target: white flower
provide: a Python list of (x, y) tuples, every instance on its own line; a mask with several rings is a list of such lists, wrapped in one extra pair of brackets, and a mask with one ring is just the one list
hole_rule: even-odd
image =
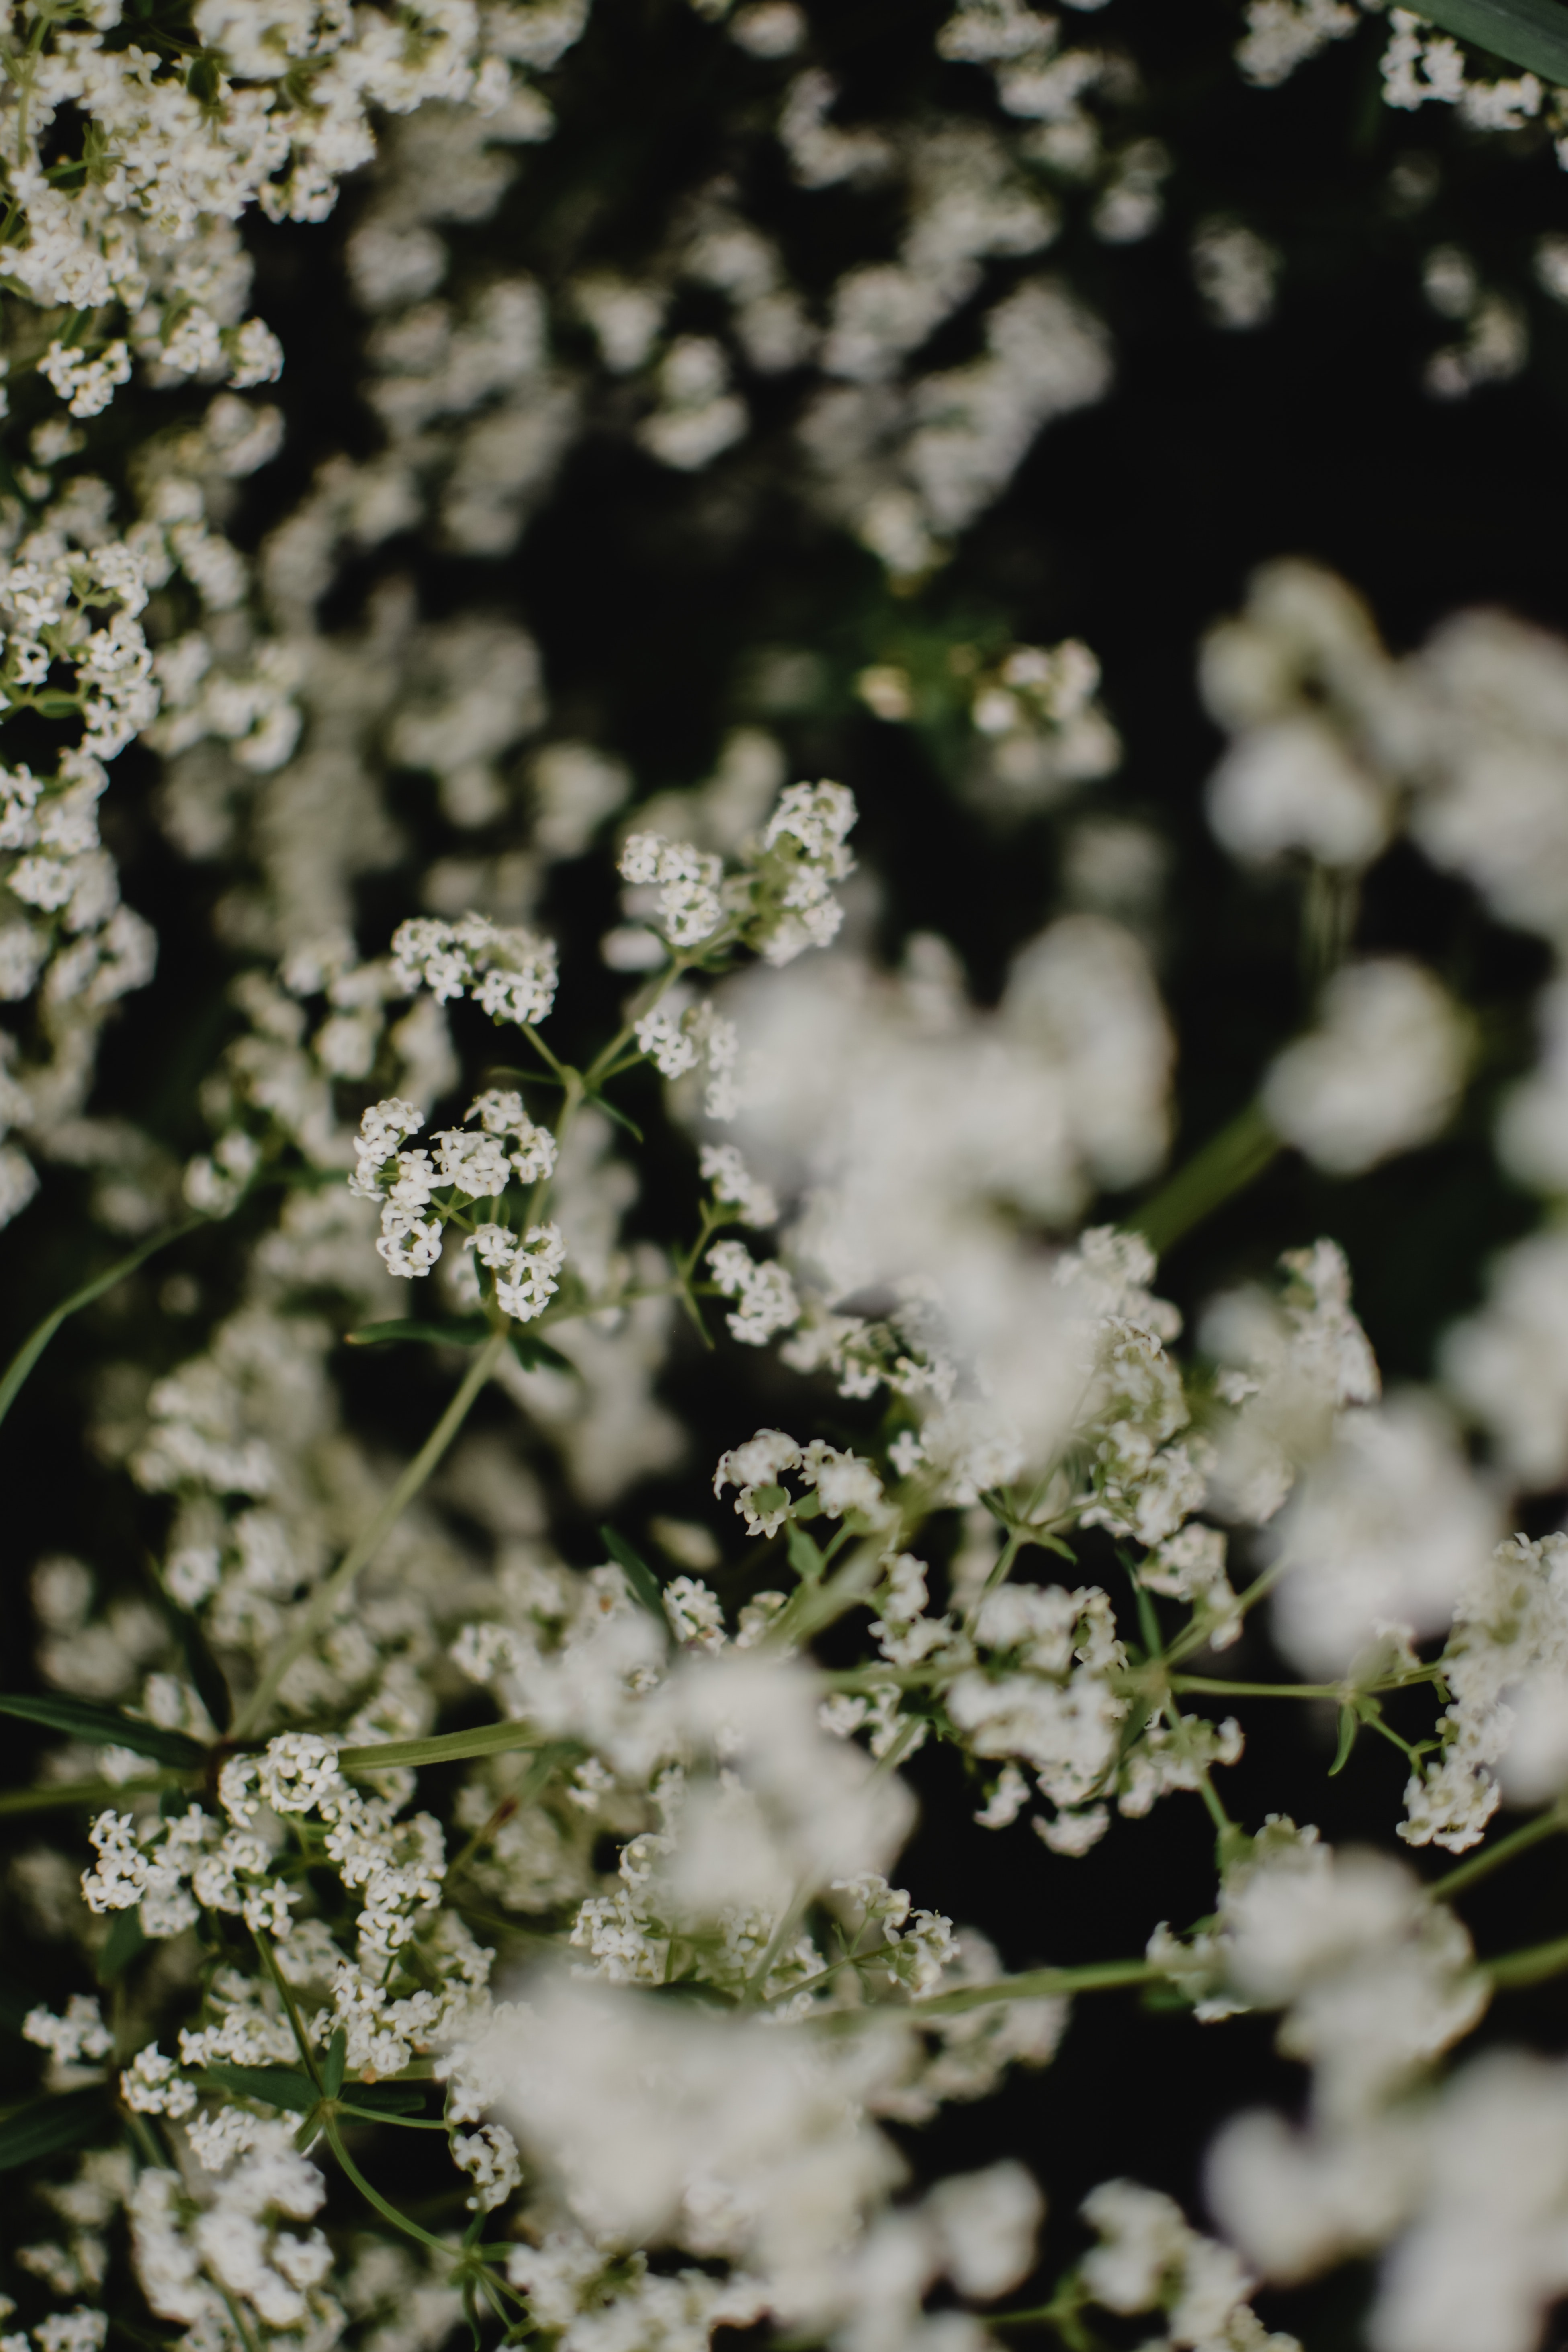
[(521, 2182), (521, 2173), (515, 2139), (503, 2126), (489, 2123), (473, 2134), (455, 2134), (451, 2146), (455, 2163), (473, 2178), (476, 2193), (466, 2200), (470, 2210), (490, 2211), (505, 2202)]
[(727, 1486), (737, 1488), (735, 1509), (745, 1520), (748, 1534), (772, 1537), (788, 1514), (788, 1494), (764, 1510), (758, 1509), (755, 1499), (758, 1487), (775, 1487), (785, 1470), (799, 1469), (805, 1454), (798, 1443), (779, 1430), (762, 1430), (743, 1444), (722, 1454), (715, 1469), (712, 1485), (715, 1496), (721, 1499)]
[(742, 1223), (761, 1228), (776, 1223), (779, 1212), (773, 1192), (751, 1174), (737, 1147), (706, 1143), (700, 1147), (700, 1162), (702, 1179), (712, 1185), (717, 1202), (733, 1207)]
[(1321, 1027), (1285, 1049), (1267, 1073), (1260, 1099), (1277, 1130), (1331, 1174), (1358, 1175), (1389, 1155), (1429, 1140), (1447, 1123), (1458, 1098), (1468, 1056), (1466, 1029), (1447, 994), (1424, 966), (1388, 957), (1351, 964), (1336, 974), (1324, 992)]
[(788, 1270), (775, 1262), (755, 1263), (742, 1244), (722, 1241), (708, 1252), (708, 1261), (717, 1288), (738, 1300), (737, 1309), (725, 1317), (732, 1335), (745, 1345), (761, 1346), (798, 1321), (801, 1309)]
[(97, 1999), (78, 1994), (69, 1997), (63, 2015), (57, 2015), (43, 2005), (37, 2006), (26, 2014), (22, 2029), (24, 2039), (48, 2050), (57, 2065), (70, 2065), (82, 2057), (101, 2058), (113, 2051), (113, 2035), (102, 2021)]

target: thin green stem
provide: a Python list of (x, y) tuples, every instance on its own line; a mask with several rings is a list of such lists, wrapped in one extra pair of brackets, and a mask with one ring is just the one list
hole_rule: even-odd
[(452, 2258), (453, 2249), (411, 2221), (380, 2195), (358, 2169), (348, 2154), (331, 2112), (323, 2111), (322, 2119), (324, 2134), (346, 2176), (381, 2215), (399, 2230), (447, 2258)]
[(825, 1582), (800, 1586), (768, 1630), (762, 1646), (770, 1650), (803, 1646), (807, 1640), (867, 1599), (878, 1581), (884, 1539), (876, 1544), (862, 1542), (837, 1576)]
[(356, 2106), (350, 2101), (340, 2098), (332, 2103), (338, 2113), (379, 2125), (429, 2131), (448, 2132), (451, 2127), (443, 2120), (408, 2117), (384, 2110), (374, 2110)]
[(531, 1024), (523, 1024), (522, 1034), (548, 1065), (552, 1072), (564, 1083), (569, 1077), (577, 1078), (579, 1075), (558, 1058)]
[(234, 2298), (220, 2283), (217, 2290), (227, 2311), (236, 2334), (246, 2352), (260, 2352), (257, 2341), (245, 2321), (242, 2312)]
[(1432, 1884), (1427, 1892), (1439, 1899), (1450, 1900), (1498, 1867), (1551, 1836), (1568, 1830), (1568, 1801), (1563, 1801), (1460, 1864)]
[(1142, 1233), (1157, 1257), (1164, 1255), (1176, 1242), (1230, 1199), (1261, 1176), (1285, 1146), (1258, 1103), (1252, 1102), (1238, 1114), (1125, 1221), (1129, 1229)]
[(1561, 1937), (1549, 1942), (1481, 1962), (1482, 1969), (1499, 1989), (1524, 1988), (1568, 1971), (1568, 1937)]
[(1414, 1686), (1435, 1678), (1438, 1669), (1433, 1667), (1347, 1689), (1344, 1685), (1273, 1684), (1240, 1682), (1211, 1677), (1171, 1675), (1168, 1686), (1174, 1692), (1202, 1693), (1223, 1696), (1289, 1698), (1328, 1700), (1345, 1705), (1354, 1697)]
[(1078, 1967), (1043, 1968), (927, 1997), (910, 2005), (913, 2017), (954, 2015), (1005, 2000), (1057, 1997), (1164, 1981), (1165, 1970), (1145, 1958), (1089, 1963)]
[(284, 2006), (304, 2068), (319, 2095), (325, 2098), (326, 2091), (315, 2054), (308, 2039), (290, 1989), (284, 1979), (267, 1936), (262, 1931), (255, 1930), (253, 1936), (258, 1950)]
[[(1237, 1607), (1226, 1614), (1226, 1625), (1238, 1622), (1266, 1597), (1283, 1575), (1289, 1563), (1281, 1559), (1255, 1579), (1238, 1598)], [(1209, 1645), (1215, 1629), (1212, 1622), (1194, 1624), (1169, 1644), (1165, 1654), (1166, 1666), (1173, 1665), (1183, 1658)]]
[(535, 1799), (560, 1761), (570, 1750), (566, 1743), (552, 1743), (541, 1748), (516, 1790), (503, 1798), (447, 1866), (443, 1884), (460, 1874), (481, 1846), (487, 1843), (497, 1829)]
[(18, 1350), (0, 1380), (0, 1423), (4, 1420), (37, 1361), (65, 1321), (135, 1271), (144, 1261), (210, 1220), (197, 1214), (144, 1243), (103, 1273), (76, 1291), (41, 1320)]
[(292, 1633), (280, 1647), (233, 1726), (232, 1738), (247, 1739), (266, 1721), (282, 1682), (297, 1660), (314, 1643), (409, 1502), (418, 1494), (443, 1457), (509, 1342), (510, 1325), (502, 1325), (480, 1348), (462, 1383), (417, 1455), (401, 1475), (371, 1524), (310, 1599)]

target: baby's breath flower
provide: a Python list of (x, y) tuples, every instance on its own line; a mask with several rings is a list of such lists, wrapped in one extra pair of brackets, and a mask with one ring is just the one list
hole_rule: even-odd
[(738, 1300), (737, 1309), (725, 1317), (732, 1335), (745, 1345), (763, 1346), (780, 1331), (790, 1328), (799, 1319), (800, 1304), (787, 1269), (775, 1262), (757, 1264), (742, 1243), (721, 1242), (708, 1252), (708, 1262), (717, 1288)]

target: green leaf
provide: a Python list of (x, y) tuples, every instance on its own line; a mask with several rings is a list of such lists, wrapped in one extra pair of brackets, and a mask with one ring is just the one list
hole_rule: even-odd
[(789, 1560), (796, 1574), (808, 1582), (820, 1580), (824, 1565), (822, 1554), (808, 1535), (792, 1522), (786, 1525), (785, 1535)]
[(564, 1082), (558, 1076), (546, 1071), (521, 1068), (515, 1066), (488, 1065), (484, 1074), (487, 1081), (506, 1078), (513, 1079), (559, 1089)]
[(106, 1985), (113, 1983), (139, 1955), (148, 1940), (142, 1923), (139, 1905), (119, 1912), (99, 1954), (97, 1970), (100, 1981)]
[(1359, 1718), (1355, 1709), (1348, 1705), (1340, 1709), (1339, 1740), (1335, 1758), (1330, 1769), (1329, 1777), (1337, 1776), (1344, 1768), (1350, 1758), (1359, 1728)]
[(491, 1327), (484, 1314), (439, 1320), (390, 1319), (365, 1326), (345, 1335), (346, 1344), (358, 1347), (412, 1341), (469, 1347), (479, 1344), (490, 1335)]
[(174, 1769), (197, 1769), (205, 1766), (208, 1751), (188, 1736), (146, 1723), (109, 1706), (76, 1698), (26, 1695), (0, 1695), (0, 1713), (28, 1720), (100, 1746), (117, 1745), (147, 1756)]
[(39, 695), (34, 705), (37, 711), (47, 719), (61, 720), (80, 715), (81, 705), (75, 696), (59, 692), (50, 692)]
[(79, 2146), (102, 2129), (110, 2118), (103, 2088), (96, 2085), (34, 2102), (13, 2111), (0, 2123), (0, 2170), (16, 2169)]
[(531, 1369), (543, 1365), (576, 1377), (576, 1367), (542, 1338), (531, 1336), (526, 1330), (513, 1331), (510, 1343), (513, 1352), (525, 1369)]
[(139, 1244), (137, 1248), (66, 1298), (37, 1325), (0, 1379), (0, 1422), (5, 1418), (31, 1370), (64, 1321), (136, 1270), (148, 1258), (209, 1220), (198, 1213), (161, 1234)]
[(279, 2067), (246, 2067), (209, 2062), (203, 2070), (202, 2084), (303, 2114), (318, 2103), (321, 2093), (303, 2072)]
[(601, 1094), (590, 1092), (584, 1097), (602, 1110), (611, 1120), (627, 1131), (640, 1145), (645, 1139), (643, 1133), (634, 1121)]
[(338, 1750), (337, 1761), (346, 1772), (367, 1773), (398, 1768), (453, 1762), (539, 1745), (538, 1732), (530, 1725), (510, 1721), (479, 1726), (471, 1729), (421, 1738), (363, 1745)]
[(1528, 68), (1556, 86), (1568, 85), (1568, 11), (1555, 0), (1423, 0), (1418, 14), (1443, 30), (1472, 42), (1512, 64)]
[(661, 1587), (654, 1572), (628, 1543), (607, 1525), (599, 1529), (602, 1539), (615, 1562), (622, 1569), (633, 1595), (658, 1622), (668, 1636), (668, 1623), (664, 1608)]
[(393, 2082), (367, 2084), (352, 2082), (346, 2087), (343, 2104), (361, 2109), (368, 2109), (390, 2115), (410, 2113), (425, 2105), (426, 2085)]
[(322, 2071), (322, 2084), (327, 2095), (331, 2098), (337, 2097), (342, 2087), (346, 2053), (346, 2030), (340, 2025), (331, 2036)]

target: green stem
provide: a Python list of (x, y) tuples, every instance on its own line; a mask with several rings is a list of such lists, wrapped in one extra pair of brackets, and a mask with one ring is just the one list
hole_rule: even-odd
[(319, 2095), (326, 2096), (325, 2088), (313, 2050), (305, 2032), (291, 1990), (282, 1975), (268, 1940), (263, 1932), (253, 1929), (253, 1940), (284, 2006), (304, 2068)]
[(502, 1798), (485, 1822), (475, 1831), (447, 1867), (443, 1884), (462, 1874), (468, 1864), (500, 1826), (534, 1801), (564, 1755), (570, 1752), (566, 1743), (552, 1743), (542, 1748), (516, 1790)]
[(1568, 1830), (1568, 1800), (1559, 1803), (1431, 1884), (1427, 1891), (1435, 1897), (1447, 1901), (1502, 1864), (1551, 1836)]
[[(1256, 1578), (1239, 1597), (1235, 1610), (1229, 1612), (1226, 1621), (1227, 1624), (1237, 1622), (1265, 1598), (1285, 1573), (1289, 1561), (1282, 1559)], [(1214, 1624), (1200, 1622), (1190, 1626), (1167, 1646), (1164, 1662), (1168, 1667), (1176, 1664), (1182, 1658), (1209, 1646), (1215, 1629)]]
[(322, 2121), (324, 2134), (346, 2176), (380, 2214), (395, 2227), (442, 2255), (451, 2258), (452, 2248), (425, 2231), (381, 2197), (362, 2174), (348, 2155), (331, 2112), (323, 2112)]
[(1249, 1104), (1126, 1220), (1127, 1228), (1142, 1234), (1157, 1257), (1163, 1256), (1176, 1242), (1219, 1207), (1262, 1175), (1285, 1146), (1257, 1102)]
[(245, 2352), (259, 2352), (256, 2340), (247, 2325), (238, 2305), (226, 2289), (220, 2283), (218, 2292), (228, 2313), (231, 2323)]
[(960, 2014), (973, 2009), (1012, 2000), (1056, 1997), (1164, 1981), (1165, 1970), (1146, 1959), (1093, 1962), (1076, 1967), (1043, 1968), (931, 1996), (911, 2003), (910, 2013), (916, 2018)]
[(1344, 1705), (1350, 1697), (1400, 1689), (1432, 1680), (1437, 1669), (1429, 1667), (1417, 1674), (1390, 1678), (1358, 1686), (1349, 1695), (1344, 1685), (1251, 1683), (1197, 1676), (1171, 1675), (1168, 1686), (1173, 1691), (1210, 1694), (1222, 1696), (1267, 1697), (1331, 1700)]
[(281, 1684), (297, 1660), (310, 1648), (331, 1622), (339, 1604), (409, 1503), (418, 1494), (441, 1460), (509, 1342), (510, 1325), (498, 1328), (478, 1352), (461, 1385), (414, 1461), (406, 1467), (369, 1527), (311, 1597), (294, 1631), (279, 1649), (232, 1727), (231, 1738), (241, 1741), (252, 1736), (267, 1719)]
[(1568, 1971), (1568, 1937), (1563, 1937), (1482, 1962), (1483, 1970), (1499, 1988), (1523, 1988)]
[(71, 1315), (89, 1305), (138, 1268), (146, 1260), (210, 1219), (197, 1214), (146, 1242), (64, 1300), (37, 1325), (14, 1358), (0, 1381), (0, 1423), (5, 1418), (33, 1368), (58, 1330)]
[(882, 1542), (861, 1544), (837, 1576), (824, 1583), (800, 1586), (769, 1629), (761, 1646), (769, 1650), (802, 1646), (814, 1635), (867, 1599), (879, 1580)]

